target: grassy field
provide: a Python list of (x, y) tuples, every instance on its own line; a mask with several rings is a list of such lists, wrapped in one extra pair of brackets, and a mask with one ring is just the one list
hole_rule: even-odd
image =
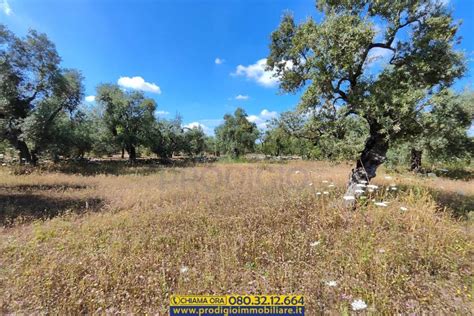
[[(130, 168), (126, 174), (88, 176), (53, 172), (14, 175), (7, 167), (0, 168), (0, 206), (2, 226), (0, 233), (0, 313), (7, 313), (147, 313), (167, 315), (169, 294), (225, 294), (230, 293), (301, 294), (305, 296), (308, 315), (351, 312), (351, 302), (360, 298), (369, 305), (363, 312), (375, 314), (420, 313), (468, 314), (473, 312), (474, 281), (473, 274), (473, 221), (467, 212), (474, 210), (474, 180), (466, 181), (419, 177), (408, 174), (387, 174), (382, 169), (374, 183), (381, 186), (360, 202), (356, 211), (344, 209), (342, 198), (350, 166), (316, 162), (292, 162), (287, 164), (214, 164), (183, 168)], [(388, 203), (379, 207), (372, 201)]]

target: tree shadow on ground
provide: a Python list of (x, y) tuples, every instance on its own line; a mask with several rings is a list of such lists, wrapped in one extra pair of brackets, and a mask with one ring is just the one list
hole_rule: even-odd
[(181, 168), (192, 167), (199, 163), (209, 163), (212, 161), (206, 161), (202, 162), (196, 159), (138, 159), (135, 163), (131, 163), (126, 160), (106, 159), (99, 160), (63, 161), (56, 163), (42, 164), (36, 167), (28, 166), (16, 166), (12, 167), (14, 173), (18, 175), (23, 174), (29, 174), (33, 172), (58, 172), (68, 174), (76, 174), (86, 176), (93, 176), (102, 174), (113, 175), (140, 175), (140, 176), (153, 174), (161, 171), (167, 168)]
[(0, 191), (9, 191), (7, 192), (14, 191), (26, 192), (33, 191), (48, 191), (63, 192), (67, 190), (80, 190), (85, 189), (90, 187), (90, 186), (79, 184), (74, 184), (66, 183), (62, 184), (26, 184), (4, 185), (0, 185)]
[(474, 212), (474, 195), (465, 194), (461, 192), (443, 191), (423, 186), (403, 185), (399, 185), (400, 190), (390, 194), (398, 195), (401, 192), (406, 192), (412, 190), (415, 192), (427, 191), (432, 197), (436, 203), (439, 209), (447, 209), (451, 214), (454, 218), (464, 220), (468, 219), (471, 212)]
[(469, 212), (474, 212), (474, 195), (467, 195), (459, 193), (431, 190), (432, 195), (438, 205), (443, 208), (448, 208), (452, 213), (455, 218), (464, 219), (469, 219)]
[(78, 213), (99, 211), (105, 203), (102, 199), (95, 197), (72, 197), (56, 196), (50, 191), (35, 193), (29, 191), (34, 189), (30, 187), (23, 191), (17, 190), (13, 190), (11, 187), (5, 190), (3, 186), (0, 190), (0, 226), (11, 226), (18, 223), (29, 222), (38, 219), (49, 219), (67, 212)]

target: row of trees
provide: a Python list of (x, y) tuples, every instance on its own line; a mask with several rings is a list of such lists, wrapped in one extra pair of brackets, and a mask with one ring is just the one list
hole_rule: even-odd
[[(287, 93), (306, 88), (297, 109), (283, 114), (269, 123), (269, 128), (263, 132), (247, 119), (247, 114), (240, 108), (232, 115), (225, 115), (223, 124), (216, 128), (214, 137), (206, 136), (201, 128), (184, 128), (180, 117), (171, 120), (159, 119), (155, 116), (156, 102), (137, 91), (126, 91), (111, 83), (97, 86), (96, 107), (89, 109), (82, 106), (84, 95), (83, 78), (79, 71), (60, 67), (60, 58), (53, 43), (44, 35), (32, 30), (23, 39), (16, 36), (0, 24), (0, 145), (7, 143), (18, 151), (20, 160), (35, 164), (41, 155), (75, 157), (82, 157), (87, 153), (103, 156), (125, 151), (132, 162), (140, 152), (168, 159), (174, 154), (198, 155), (204, 152), (237, 156), (250, 152), (260, 152), (271, 155), (297, 155), (315, 159), (354, 159), (358, 161), (352, 175), (353, 183), (373, 177), (378, 166), (393, 152), (401, 153), (408, 148), (413, 170), (420, 169), (422, 152), (435, 159), (469, 158), (473, 152), (473, 142), (466, 132), (473, 120), (473, 93), (456, 94), (448, 88), (465, 70), (463, 55), (452, 48), (457, 40), (455, 36), (458, 27), (442, 4), (435, 1), (332, 1), (319, 0), (317, 5), (325, 17), (320, 24), (310, 20), (300, 25), (295, 24), (291, 15), (284, 16), (280, 26), (272, 35), (268, 65), (280, 78), (280, 88)], [(370, 54), (373, 49), (388, 50), (392, 56), (387, 65), (376, 70), (370, 65)], [(386, 28), (376, 35), (375, 19), (385, 22)], [(410, 28), (409, 36), (396, 36)]]
[(127, 151), (130, 161), (136, 160), (138, 146), (163, 158), (168, 158), (174, 153), (184, 153), (192, 156), (203, 152), (209, 141), (200, 127), (189, 129), (183, 128), (180, 117), (170, 120), (160, 120), (155, 117), (156, 104), (154, 100), (146, 98), (142, 92), (134, 91), (130, 92), (121, 90), (117, 85), (103, 84), (97, 87), (97, 107), (89, 111), (82, 106), (84, 95), (83, 78), (78, 70), (61, 68), (60, 64), (61, 60), (54, 45), (45, 35), (32, 30), (23, 38), (17, 37), (4, 26), (0, 24), (0, 142), (3, 148), (11, 146), (18, 152), (20, 161), (35, 164), (41, 154), (56, 158), (60, 156), (73, 157), (82, 157), (89, 152), (98, 155), (108, 155), (122, 151), (122, 157)]

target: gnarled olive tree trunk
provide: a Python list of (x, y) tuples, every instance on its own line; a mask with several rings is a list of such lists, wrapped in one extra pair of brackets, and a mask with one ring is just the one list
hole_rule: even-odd
[(14, 142), (14, 146), (19, 152), (19, 154), (20, 164), (27, 163), (31, 163), (32, 161), (32, 157), (28, 147), (25, 141), (21, 140), (17, 140)]
[(422, 150), (418, 150), (414, 148), (411, 149), (410, 164), (410, 171), (417, 172), (421, 171), (422, 154)]
[(127, 150), (129, 157), (129, 161), (130, 163), (134, 163), (136, 160), (136, 149), (134, 145), (130, 145), (127, 149)]
[[(386, 160), (386, 155), (389, 147), (389, 143), (386, 134), (382, 133), (380, 124), (370, 124), (370, 135), (365, 144), (365, 148), (363, 150), (359, 159), (356, 164), (355, 168), (352, 169), (350, 176), (346, 193), (346, 196), (352, 196), (356, 198), (364, 193), (357, 191), (363, 189), (357, 184), (364, 184), (369, 183), (371, 179), (375, 177), (377, 168)], [(347, 204), (354, 205), (355, 200), (347, 199)]]

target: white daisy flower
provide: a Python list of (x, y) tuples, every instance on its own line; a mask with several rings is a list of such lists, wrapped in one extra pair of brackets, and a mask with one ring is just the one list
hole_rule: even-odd
[(311, 242), (310, 245), (312, 247), (318, 246), (321, 242), (319, 241), (313, 241), (315, 242)]
[(327, 180), (323, 180), (322, 183), (328, 183), (328, 181)]
[(334, 184), (331, 184), (327, 186), (331, 188), (334, 187), (336, 186)]
[(316, 195), (321, 195), (321, 192), (317, 192)]
[(296, 172), (295, 170), (295, 174), (299, 174), (300, 172), (298, 169)]
[(400, 207), (400, 210), (402, 211), (406, 211), (409, 209), (405, 207)]
[(388, 180), (392, 179), (392, 177), (390, 176), (385, 176), (384, 178)]
[(180, 268), (180, 272), (183, 274), (188, 272), (189, 268), (187, 266), (183, 266)]
[(336, 287), (337, 285), (337, 281), (332, 281), (334, 280), (325, 282), (326, 285), (330, 287)]
[(324, 191), (323, 193), (324, 195), (328, 195), (330, 193), (328, 191)]
[(309, 186), (313, 186), (313, 183), (309, 183)]
[(374, 203), (376, 206), (385, 207), (388, 205), (384, 202), (376, 202)]
[(355, 197), (353, 196), (343, 196), (343, 199), (347, 201), (354, 200), (355, 200)]
[(362, 300), (360, 299), (356, 299), (358, 300), (354, 300), (351, 304), (353, 310), (356, 311), (362, 310), (367, 308), (367, 304)]
[(396, 187), (392, 187), (391, 190), (393, 191), (397, 191), (397, 188)]

